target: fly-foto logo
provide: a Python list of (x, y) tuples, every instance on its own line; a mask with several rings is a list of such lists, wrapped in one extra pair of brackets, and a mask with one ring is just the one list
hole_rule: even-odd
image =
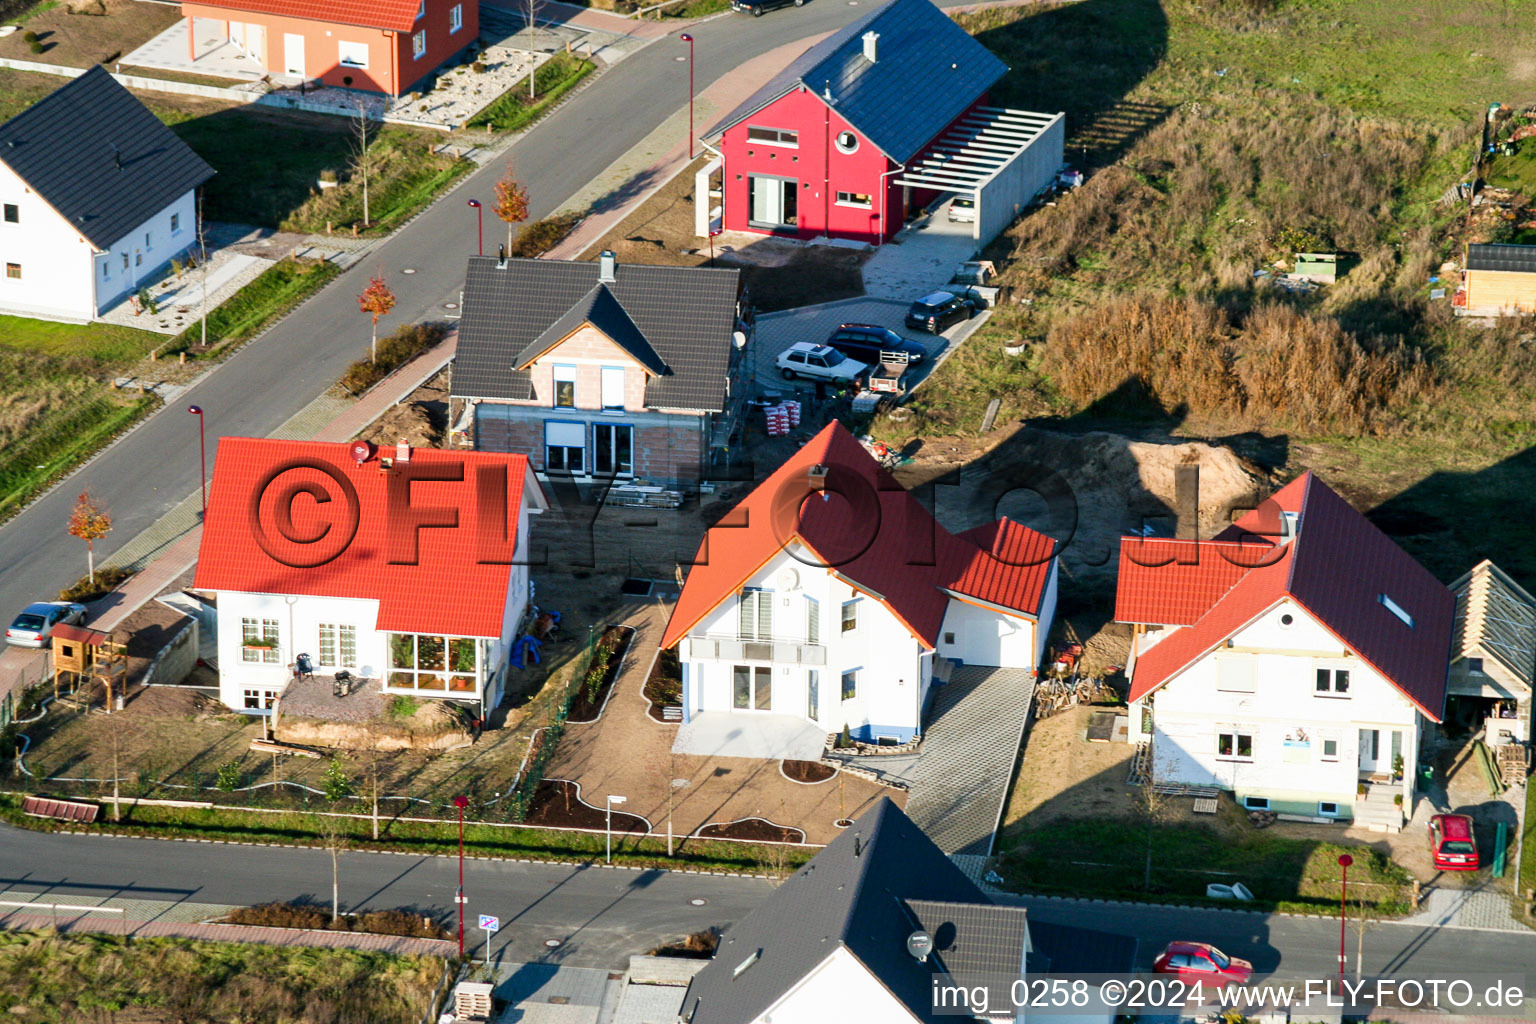
[(270, 467), (249, 494), (246, 512), (251, 536), (269, 558), (292, 569), (314, 569), (334, 563), (356, 545), (381, 546), (389, 565), (420, 565), (423, 530), (465, 531), (477, 565), (526, 564), (516, 550), (516, 513), (509, 496), (509, 467), (505, 464), (477, 464), (469, 474), (462, 459), (446, 458), (395, 463), (385, 472), (382, 497), (377, 487), (365, 488), (365, 498), (345, 470), (320, 459), (297, 457)]

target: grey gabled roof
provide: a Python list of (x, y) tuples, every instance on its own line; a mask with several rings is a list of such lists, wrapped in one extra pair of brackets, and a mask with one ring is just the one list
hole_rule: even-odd
[(1011, 983), (1020, 977), (1024, 964), (1024, 952), (1031, 936), (1025, 907), (982, 903), (909, 899), (905, 901), (909, 911), (934, 942), (933, 955), (946, 974), (963, 984), (991, 983), (998, 992), (1006, 991)]
[(737, 322), (738, 270), (617, 263), (613, 283), (599, 282), (599, 263), (535, 259), (508, 259), (502, 267), (494, 256), (469, 259), (451, 388), (454, 397), (517, 400), (530, 397), (525, 357), (537, 356), (541, 339), (562, 337), (594, 315), (603, 322), (596, 325), (656, 374), (647, 382), (646, 403), (652, 408), (718, 411), (724, 409), (733, 335)]
[[(958, 904), (974, 905), (978, 921), (995, 922), (990, 901), (893, 802), (884, 798), (752, 911), (724, 933), (714, 959), (693, 978), (684, 1000), (681, 1019), (691, 1024), (746, 1024), (759, 1018), (840, 946), (847, 948), (919, 1021), (952, 1024), (954, 1017), (934, 1013), (930, 984), (944, 969), (936, 955), (921, 964), (906, 951), (906, 939), (920, 927), (913, 906), (921, 903), (935, 920), (958, 920)], [(1016, 945), (1010, 953), (1016, 965), (1022, 962), (1022, 949)]]
[(1452, 654), (1453, 661), (1470, 656), (1492, 657), (1529, 689), (1536, 688), (1536, 599), (1510, 576), (1486, 558), (1451, 585), (1456, 601)]
[[(890, 0), (809, 49), (705, 134), (713, 138), (773, 101), (801, 86), (823, 98), (830, 96), (835, 111), (895, 162), (905, 163), (967, 109), (1007, 72), (1007, 66), (928, 0)], [(877, 59), (873, 64), (863, 56), (863, 34), (870, 31), (878, 33)]]
[(1509, 244), (1473, 244), (1468, 246), (1467, 270), (1536, 272), (1536, 246)]
[(653, 374), (663, 375), (669, 372), (668, 367), (606, 285), (599, 283), (564, 315), (532, 341), (517, 357), (516, 366), (525, 367), (585, 324), (590, 324), (600, 331)]
[(99, 250), (105, 250), (189, 191), (211, 178), (215, 171), (98, 64), (0, 126), (0, 159)]

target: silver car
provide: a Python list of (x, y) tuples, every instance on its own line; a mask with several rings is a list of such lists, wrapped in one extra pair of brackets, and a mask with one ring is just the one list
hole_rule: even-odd
[(54, 627), (61, 623), (79, 624), (85, 620), (86, 608), (81, 603), (60, 602), (37, 602), (28, 606), (19, 614), (6, 631), (6, 642), (12, 645), (33, 648), (48, 647)]
[(975, 199), (971, 196), (957, 196), (951, 201), (948, 212), (948, 218), (951, 222), (962, 223), (973, 223), (976, 219)]

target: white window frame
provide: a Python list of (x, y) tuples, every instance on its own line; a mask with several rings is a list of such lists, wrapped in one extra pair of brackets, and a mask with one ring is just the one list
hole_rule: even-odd
[(848, 208), (865, 209), (873, 209), (873, 197), (867, 194), (844, 191), (838, 191), (836, 194), (835, 205)]
[[(1324, 762), (1335, 763), (1340, 760), (1340, 754), (1341, 738), (1336, 735), (1321, 734), (1319, 738), (1320, 759)], [(1333, 753), (1329, 755), (1328, 750), (1329, 743), (1333, 745)]]
[[(552, 389), (551, 400), (553, 408), (564, 409), (577, 409), (578, 397), (578, 368), (573, 364), (555, 364), (551, 367), (552, 373)], [(569, 405), (560, 404), (560, 384), (569, 384), (571, 400)]]
[(739, 639), (751, 641), (770, 641), (773, 637), (773, 614), (774, 592), (764, 588), (744, 587), (738, 597), (737, 631)]
[(422, 59), (426, 56), (427, 50), (426, 31), (423, 29), (416, 32), (412, 35), (413, 59), (418, 60)]
[(1247, 796), (1243, 798), (1243, 805), (1245, 810), (1269, 810), (1269, 798), (1254, 796)]
[(749, 144), (774, 146), (781, 148), (798, 149), (798, 130), (774, 128), (748, 124), (746, 140)]
[(174, 236), (181, 233), (179, 212), (174, 212), (170, 214), (169, 222), (171, 234)]
[(276, 692), (270, 689), (256, 688), (245, 688), (243, 692), (243, 710), (271, 710), (275, 704)]
[(278, 646), (267, 648), (252, 648), (242, 646), (241, 659), (243, 663), (278, 664), (280, 659), (281, 634), (278, 620), (252, 616), (241, 618), (242, 638), (242, 645), (251, 640), (258, 639), (270, 641)]
[[(860, 142), (858, 134), (850, 130), (845, 130), (838, 133), (834, 138), (834, 144), (838, 152), (847, 155), (855, 154), (859, 148)], [(851, 139), (851, 143), (845, 144), (844, 137)]]
[[(369, 69), (370, 49), (368, 43), (346, 40), (339, 40), (337, 44), (338, 52), (338, 63), (340, 67), (365, 70)], [(357, 50), (361, 51), (361, 61), (356, 60)]]
[(318, 628), (318, 665), (329, 668), (353, 669), (358, 668), (356, 626), (342, 623), (319, 623)]
[[(1313, 681), (1313, 695), (1320, 698), (1333, 699), (1348, 699), (1352, 696), (1350, 672), (1349, 667), (1325, 666), (1315, 666)], [(1318, 688), (1319, 677), (1326, 673), (1326, 685), (1322, 688)], [(1339, 685), (1342, 678), (1342, 690)]]
[[(1251, 763), (1254, 759), (1253, 752), (1255, 744), (1255, 733), (1251, 731), (1242, 731), (1239, 727), (1217, 732), (1216, 760), (1246, 763)], [(1231, 737), (1231, 753), (1225, 754), (1221, 753), (1223, 737)], [(1242, 746), (1240, 739), (1247, 739), (1248, 754), (1244, 755), (1239, 752)]]
[(463, 28), (463, 17), (462, 4), (454, 4), (449, 11), (449, 28), (450, 34), (455, 34)]
[(812, 645), (820, 645), (820, 601), (816, 598), (807, 595), (805, 599), (806, 619), (806, 643)]
[(840, 634), (857, 631), (858, 626), (858, 604), (863, 600), (857, 597), (841, 603), (840, 618)]
[[(442, 634), (389, 633), (387, 643), (388, 649), (385, 688), (392, 692), (419, 692), (428, 696), (466, 699), (480, 693), (480, 668), (483, 664), (485, 656), (484, 646), (479, 639)], [(419, 665), (421, 657), (419, 643), (421, 639), (442, 641), (443, 669), (424, 668)], [(468, 671), (452, 668), (452, 656), (454, 644), (471, 643), (476, 667)], [(410, 665), (396, 665), (399, 641), (410, 637), (411, 647)], [(420, 680), (424, 677), (443, 681), (443, 687), (421, 686)], [(454, 679), (469, 680), (469, 688), (454, 688)]]
[(600, 395), (601, 409), (606, 412), (621, 412), (626, 409), (625, 390), (625, 367), (602, 366), (600, 370)]
[[(857, 699), (860, 668), (846, 669), (840, 673), (840, 699), (844, 701)], [(850, 688), (850, 679), (852, 684)]]

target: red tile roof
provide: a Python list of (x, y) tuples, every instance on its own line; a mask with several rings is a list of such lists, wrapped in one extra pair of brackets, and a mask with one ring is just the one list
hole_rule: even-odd
[(195, 0), (195, 6), (272, 15), (318, 22), (350, 25), (407, 32), (414, 28), (421, 5), (420, 0)]
[[(819, 562), (854, 587), (879, 600), (924, 644), (934, 647), (951, 591), (1028, 614), (1037, 614), (1049, 572), (1055, 542), (1034, 530), (1005, 520), (956, 536), (949, 533), (838, 423), (829, 425), (749, 494), (704, 537), (661, 644), (671, 648), (719, 604), (736, 593), (750, 576), (793, 541), (804, 545)], [(829, 467), (824, 497), (815, 497), (808, 489), (808, 471), (817, 464)], [(995, 554), (977, 544), (996, 541)]]
[[(225, 437), (219, 443), (194, 586), (205, 590), (377, 600), (379, 605), (376, 629), (481, 637), (500, 637), (510, 575), (511, 553), (502, 538), (514, 543), (526, 488), (531, 504), (544, 504), (524, 455), (415, 449), (388, 473), (380, 472), (380, 458), (397, 456), (395, 449), (382, 446), (366, 464), (354, 461), (350, 444)], [(495, 473), (497, 469), (505, 469), (505, 506)], [(479, 498), (482, 478), (491, 484), (489, 503)], [(425, 473), (458, 479), (421, 479)], [(291, 523), (281, 520), (285, 508), (291, 511)], [(427, 524), (457, 522), (450, 528)], [(401, 504), (408, 489), (408, 509)]]
[(1273, 546), (1265, 541), (1200, 541), (1159, 538), (1125, 537), (1120, 544), (1116, 609), (1116, 621), (1164, 625), (1193, 625), (1252, 568), (1276, 557)]
[[(1453, 593), (1338, 495), (1309, 472), (1291, 483), (1220, 536), (1229, 540), (1250, 529), (1277, 535), (1280, 510), (1300, 513), (1297, 538), (1279, 549), (1277, 560), (1246, 571), (1186, 628), (1175, 631), (1137, 659), (1130, 697), (1138, 700), (1176, 676), (1237, 631), (1289, 597), (1391, 683), (1432, 720), (1439, 721), (1443, 710), (1455, 601)], [(1221, 588), (1232, 567), (1225, 559), (1202, 557), (1195, 566), (1169, 565), (1158, 571), (1135, 566), (1120, 579), (1117, 608), (1148, 617), (1126, 621), (1178, 623), (1208, 594)], [(1380, 600), (1383, 594), (1408, 613), (1414, 624), (1405, 624)], [(1154, 591), (1164, 595), (1172, 610), (1163, 613), (1150, 606)], [(1172, 585), (1149, 585), (1149, 574), (1168, 571)], [(1180, 583), (1199, 592), (1198, 599), (1180, 592)], [(1122, 572), (1128, 555), (1122, 551)]]

